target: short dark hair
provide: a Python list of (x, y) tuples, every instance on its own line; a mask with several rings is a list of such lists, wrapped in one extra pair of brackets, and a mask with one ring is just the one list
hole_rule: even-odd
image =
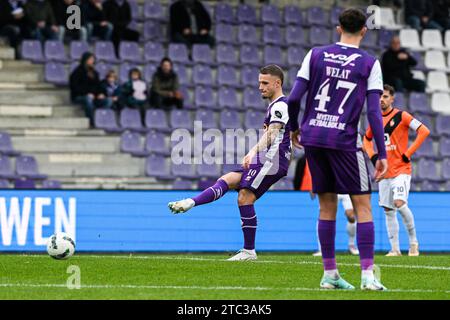
[(340, 25), (344, 32), (354, 34), (362, 30), (366, 23), (367, 18), (363, 11), (359, 9), (354, 8), (350, 8), (345, 10), (341, 13), (339, 17), (339, 21)]
[(277, 65), (272, 64), (261, 68), (260, 70), (260, 74), (264, 74), (265, 75), (267, 74), (278, 77), (281, 81), (281, 85), (283, 85), (284, 79), (284, 74), (282, 68)]
[(388, 91), (392, 97), (393, 96), (395, 95), (395, 91), (394, 87), (391, 86), (387, 84), (383, 84), (385, 85), (383, 87), (384, 91)]

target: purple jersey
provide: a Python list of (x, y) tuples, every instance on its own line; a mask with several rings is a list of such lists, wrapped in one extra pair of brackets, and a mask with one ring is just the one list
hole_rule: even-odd
[(357, 47), (342, 43), (338, 43), (327, 46), (314, 48), (307, 54), (297, 76), (308, 81), (308, 93), (305, 111), (301, 123), (301, 145), (349, 151), (355, 151), (362, 147), (358, 134), (358, 126), (360, 117), (366, 98), (367, 93), (371, 91), (378, 91), (383, 92), (383, 82), (380, 64), (377, 59)]

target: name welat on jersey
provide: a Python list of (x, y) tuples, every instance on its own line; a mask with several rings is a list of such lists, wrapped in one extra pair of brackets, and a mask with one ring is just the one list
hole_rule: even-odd
[(336, 78), (348, 80), (351, 70), (345, 69), (341, 69), (327, 66), (326, 69), (327, 76)]

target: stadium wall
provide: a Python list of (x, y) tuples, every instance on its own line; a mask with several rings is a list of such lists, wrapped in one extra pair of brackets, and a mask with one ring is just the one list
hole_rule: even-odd
[[(56, 231), (65, 231), (75, 237), (78, 251), (130, 252), (147, 251), (234, 251), (240, 249), (243, 241), (241, 232), (239, 214), (236, 204), (238, 193), (232, 192), (214, 204), (195, 208), (187, 214), (175, 216), (168, 212), (167, 203), (172, 200), (192, 196), (195, 192), (185, 191), (15, 191), (2, 190), (0, 197), (0, 251), (44, 252), (47, 238)], [(257, 248), (260, 251), (312, 251), (317, 249), (316, 226), (318, 207), (318, 200), (311, 200), (308, 193), (275, 191), (267, 194), (256, 204), (258, 219)], [(450, 251), (450, 193), (411, 193), (410, 205), (415, 215), (421, 251)], [(389, 250), (383, 211), (377, 207), (378, 196), (374, 195), (372, 199), (374, 210), (376, 229), (376, 250)], [(345, 227), (346, 220), (341, 206), (338, 213), (337, 237), (336, 242), (338, 250), (346, 250), (347, 246)], [(407, 238), (400, 216), (402, 250), (408, 248)]]

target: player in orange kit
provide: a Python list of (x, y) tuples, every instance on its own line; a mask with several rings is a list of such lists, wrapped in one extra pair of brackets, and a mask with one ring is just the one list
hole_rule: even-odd
[[(388, 170), (383, 180), (379, 182), (379, 205), (384, 208), (386, 216), (386, 223), (391, 249), (387, 256), (401, 256), (399, 245), (399, 226), (396, 214), (397, 209), (402, 217), (405, 226), (408, 232), (410, 248), (409, 251), (409, 256), (418, 256), (419, 252), (414, 220), (413, 214), (408, 206), (408, 198), (410, 187), (412, 168), (410, 160), (412, 156), (425, 140), (430, 132), (428, 128), (418, 120), (408, 113), (393, 107), (394, 95), (395, 93), (394, 88), (388, 85), (384, 85), (384, 92), (381, 98), (381, 106), (383, 118), (388, 165)], [(372, 140), (373, 135), (370, 127), (369, 127), (364, 138), (364, 148), (374, 164), (376, 160), (377, 156), (374, 150)], [(408, 148), (408, 130), (411, 129), (417, 132), (417, 136), (414, 142)]]

